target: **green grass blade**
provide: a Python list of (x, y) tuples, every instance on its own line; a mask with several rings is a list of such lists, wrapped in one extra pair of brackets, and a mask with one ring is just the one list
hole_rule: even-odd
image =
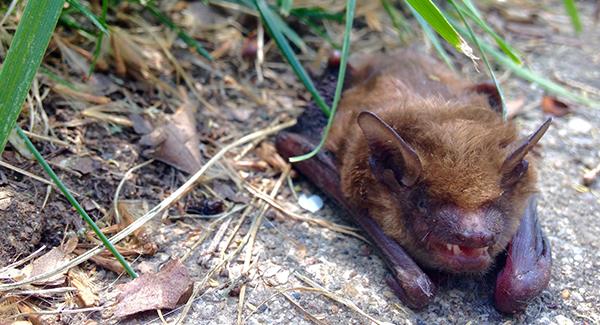
[(67, 0), (67, 1), (72, 7), (76, 9), (89, 19), (99, 30), (103, 33), (108, 35), (109, 33), (108, 29), (104, 21), (100, 19), (85, 6), (81, 4), (78, 0)]
[(159, 10), (153, 3), (153, 1), (148, 1), (134, 0), (132, 1), (141, 4), (146, 9), (162, 23), (170, 29), (176, 32), (179, 38), (187, 45), (196, 50), (196, 52), (210, 61), (214, 60), (211, 56), (202, 45), (202, 44), (188, 34), (182, 29), (178, 26), (168, 17)]
[[(303, 40), (293, 29), (289, 27), (281, 17), (273, 12), (271, 16), (273, 23), (278, 26), (278, 28), (285, 36), (289, 40), (297, 47), (303, 52), (306, 52), (308, 48)], [(260, 11), (257, 6), (256, 1), (250, 0), (224, 0), (224, 1), (232, 3), (243, 6), (252, 10)], [(293, 9), (291, 14), (294, 14), (296, 9)], [(272, 8), (271, 5), (267, 7)], [(274, 10), (278, 8), (273, 7)]]
[(574, 0), (563, 0), (563, 3), (566, 10), (570, 18), (572, 24), (576, 32), (576, 33), (580, 33), (582, 30), (582, 26), (577, 8)]
[(36, 159), (70, 203), (100, 239), (105, 247), (111, 252), (132, 278), (138, 277), (136, 273), (124, 258), (112, 244), (81, 206), (54, 172), (25, 134), (21, 128), (17, 126), (16, 129), (17, 133), (23, 140), (28, 148)]
[(0, 71), (0, 153), (2, 153), (9, 135), (15, 124), (34, 77), (43, 57), (64, 5), (64, 0), (51, 0), (37, 1), (28, 1)]
[(474, 59), (471, 48), (467, 43), (448, 21), (444, 15), (434, 3), (430, 0), (405, 0), (414, 10), (418, 12), (425, 21), (443, 38), (450, 44), (454, 46), (457, 50), (466, 55), (470, 58)]
[[(497, 62), (513, 72), (517, 76), (526, 80), (537, 84), (548, 92), (586, 106), (590, 106), (596, 108), (600, 108), (600, 102), (588, 98), (573, 92), (562, 86), (518, 64), (517, 64), (501, 52), (496, 50), (493, 46), (484, 42), (480, 43), (482, 49), (488, 54), (492, 56)], [(467, 33), (463, 28), (457, 27), (460, 32)]]
[(501, 87), (490, 64), (478, 38), (474, 33), (462, 12), (454, 0), (448, 0), (456, 10), (459, 16), (466, 28), (470, 37), (476, 45), (480, 52), (484, 62), (487, 68), (499, 95), (501, 103), (501, 112), (503, 120), (506, 121), (507, 119), (507, 111), (505, 103), (505, 98)]
[(511, 46), (501, 37), (484, 21), (480, 17), (477, 11), (469, 0), (463, 0), (463, 3), (466, 5), (467, 9), (457, 6), (458, 10), (463, 14), (467, 16), (483, 29), (487, 33), (494, 38), (495, 41), (499, 48), (507, 55), (517, 64), (522, 64), (522, 61), (516, 50)]
[(59, 20), (59, 24), (60, 24), (74, 30), (78, 31), (90, 39), (96, 37), (96, 33), (80, 24), (74, 19), (72, 18), (70, 14), (65, 14), (67, 13), (63, 12), (60, 17)]
[(293, 5), (293, 0), (279, 0), (280, 13), (284, 16), (288, 16), (290, 13), (292, 9)]
[(260, 14), (265, 27), (272, 37), (280, 50), (292, 68), (294, 72), (310, 93), (317, 104), (328, 117), (330, 114), (330, 109), (316, 89), (311, 79), (306, 71), (302, 66), (284, 35), (281, 29), (281, 26), (275, 18), (274, 19), (275, 13), (270, 8), (264, 0), (255, 0), (255, 4)]
[[(380, 0), (382, 6), (386, 12), (391, 21), (394, 28), (397, 32), (402, 43), (406, 42), (406, 35), (411, 33), (412, 30), (409, 24), (405, 18), (393, 4), (388, 0)], [(411, 10), (412, 10), (412, 7), (408, 6)]]
[(439, 39), (435, 33), (423, 18), (421, 17), (419, 13), (414, 10), (411, 6), (408, 6), (412, 13), (415, 18), (420, 25), (425, 35), (431, 42), (439, 56), (446, 64), (451, 70), (456, 71), (456, 70), (452, 61), (443, 47)]
[(317, 147), (307, 154), (295, 157), (290, 157), (289, 161), (293, 163), (302, 161), (313, 157), (321, 150), (325, 143), (335, 117), (335, 113), (341, 97), (345, 76), (349, 54), (350, 42), (350, 37), (352, 29), (352, 25), (354, 17), (356, 1), (354, 0), (348, 0), (346, 6), (346, 20), (344, 36), (342, 48), (340, 67), (333, 102), (331, 108), (331, 113), (328, 119), (328, 122), (323, 132), (320, 142)]
[(337, 22), (342, 23), (344, 19), (344, 15), (343, 14), (326, 11), (325, 9), (317, 7), (307, 7), (303, 8), (296, 8), (291, 10), (290, 15), (300, 18), (309, 18), (315, 20), (329, 20)]
[[(88, 78), (92, 74), (95, 68), (97, 62), (99, 58), (102, 47), (103, 40), (105, 34), (103, 33), (98, 33), (98, 35), (96, 41), (95, 48), (93, 54), (93, 58), (89, 68), (88, 74)], [(108, 1), (110, 0), (102, 0), (102, 12), (100, 18), (99, 18), (101, 22), (105, 24), (108, 10)]]

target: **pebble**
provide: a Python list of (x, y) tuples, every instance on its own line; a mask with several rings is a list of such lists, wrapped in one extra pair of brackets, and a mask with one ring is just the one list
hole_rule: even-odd
[(568, 128), (572, 131), (576, 133), (583, 134), (588, 133), (591, 131), (592, 127), (591, 123), (581, 118), (577, 117), (574, 117), (569, 120), (568, 124)]
[(571, 295), (571, 294), (570, 290), (566, 289), (563, 289), (561, 292), (561, 297), (565, 300), (569, 299)]
[(320, 210), (323, 206), (323, 201), (320, 196), (316, 195), (306, 196), (308, 195), (302, 194), (301, 194), (298, 199), (298, 204), (304, 209), (312, 213), (314, 213)]
[(573, 325), (574, 323), (573, 321), (566, 317), (562, 315), (559, 315), (555, 316), (555, 321), (556, 321), (558, 325)]
[(284, 270), (276, 274), (275, 278), (278, 284), (283, 284), (287, 283), (289, 278), (290, 272), (289, 270)]

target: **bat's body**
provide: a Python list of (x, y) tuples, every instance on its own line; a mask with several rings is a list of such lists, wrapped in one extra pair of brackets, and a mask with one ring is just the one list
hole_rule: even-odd
[[(536, 179), (534, 167), (524, 158), (550, 125), (548, 120), (528, 138), (520, 139), (513, 124), (503, 121), (498, 111), (498, 95), (488, 86), (474, 85), (460, 79), (433, 60), (413, 51), (405, 51), (395, 55), (364, 58), (352, 66), (327, 145), (327, 152), (312, 160), (298, 164), (297, 168), (354, 215), (356, 221), (366, 230), (381, 249), (393, 272), (395, 280), (390, 285), (406, 303), (413, 307), (424, 307), (433, 296), (434, 286), (418, 266), (454, 273), (483, 273), (489, 270), (499, 254), (508, 249), (507, 263), (498, 278), (495, 295), (497, 308), (506, 312), (514, 312), (524, 308), (528, 300), (539, 293), (549, 282), (550, 250), (537, 222), (535, 199)], [(309, 108), (300, 121), (302, 131), (283, 133), (278, 140), (278, 148), (284, 156), (297, 155), (312, 147), (319, 132), (314, 112)]]

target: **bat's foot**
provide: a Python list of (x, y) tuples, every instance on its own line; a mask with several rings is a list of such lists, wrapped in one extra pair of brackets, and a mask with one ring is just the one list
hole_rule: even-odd
[(548, 240), (543, 233), (537, 218), (537, 203), (536, 196), (531, 196), (518, 230), (509, 246), (506, 264), (497, 276), (494, 298), (496, 307), (499, 311), (507, 313), (516, 313), (525, 309), (529, 301), (540, 294), (549, 284), (551, 269), (551, 250)]

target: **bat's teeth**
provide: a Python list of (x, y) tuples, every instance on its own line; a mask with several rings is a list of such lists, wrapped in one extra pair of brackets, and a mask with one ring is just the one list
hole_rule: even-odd
[(454, 246), (450, 244), (446, 244), (446, 249), (449, 251), (453, 251), (452, 246)]
[(460, 247), (457, 245), (452, 245), (452, 250), (455, 255), (459, 255), (461, 252)]

